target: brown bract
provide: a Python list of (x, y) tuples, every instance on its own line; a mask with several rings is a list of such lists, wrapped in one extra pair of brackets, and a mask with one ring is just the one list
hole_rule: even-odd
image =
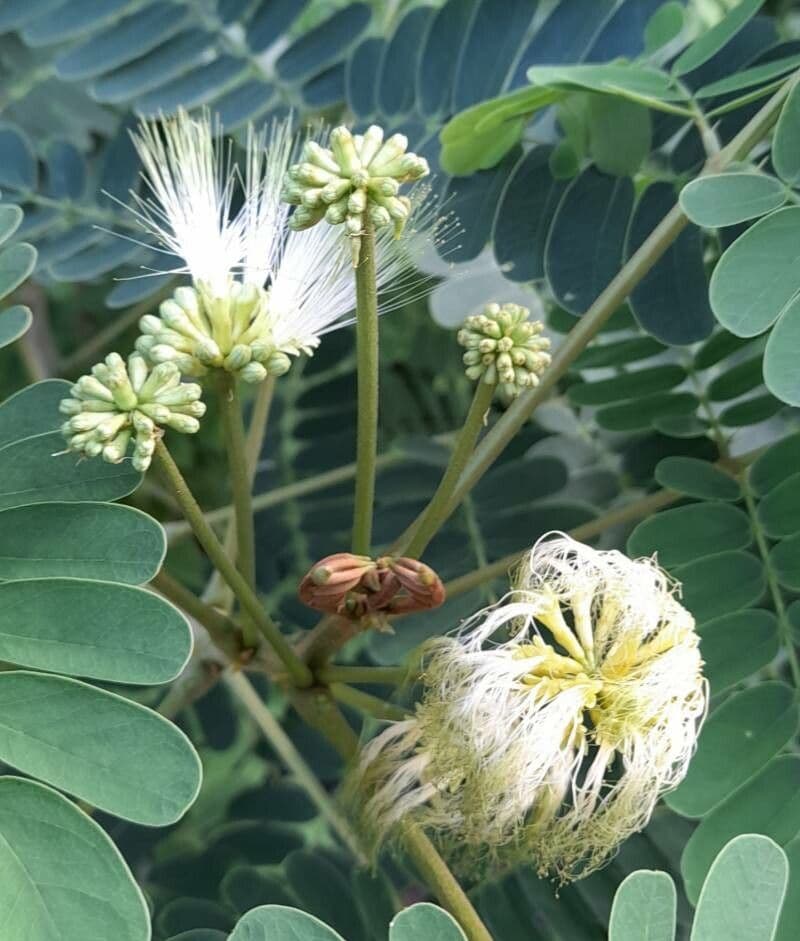
[(407, 558), (382, 557), (374, 560), (369, 557), (347, 553), (337, 553), (323, 559), (313, 566), (300, 583), (298, 594), (301, 601), (311, 608), (355, 621), (366, 621), (368, 626), (386, 628), (388, 616), (397, 616), (438, 607), (445, 600), (445, 590), (439, 577), (431, 568), (418, 560)]

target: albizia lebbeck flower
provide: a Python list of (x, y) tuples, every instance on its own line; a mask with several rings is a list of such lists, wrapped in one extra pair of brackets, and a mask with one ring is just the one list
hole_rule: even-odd
[(645, 827), (660, 796), (678, 784), (685, 775), (706, 710), (706, 689), (693, 618), (676, 597), (676, 588), (651, 559), (631, 560), (616, 551), (597, 551), (561, 535), (538, 542), (519, 569), (513, 590), (497, 605), (474, 615), (457, 636), (438, 639), (429, 644), (422, 677), (423, 693), (413, 718), (392, 724), (366, 746), (356, 775), (365, 821), (383, 835), (408, 814), (430, 829), (458, 864), (473, 871), (482, 864), (502, 867), (525, 862), (565, 882), (601, 867), (624, 838)]
[[(193, 117), (181, 110), (175, 117), (142, 123), (132, 139), (142, 162), (146, 194), (133, 196), (136, 216), (162, 252), (179, 260), (169, 271), (189, 275), (193, 284), (179, 288), (159, 306), (159, 314), (143, 316), (137, 349), (153, 363), (173, 361), (186, 376), (203, 376), (209, 368), (223, 368), (252, 383), (288, 371), (291, 357), (314, 352), (323, 334), (350, 323), (355, 304), (355, 285), (349, 253), (335, 228), (326, 225), (300, 232), (289, 229), (290, 207), (281, 200), (281, 191), (294, 148), (290, 121), (275, 121), (260, 133), (248, 129), (242, 168), (235, 165), (219, 124), (213, 124), (208, 114)], [(376, 256), (378, 288), (393, 287), (392, 307), (408, 299), (413, 261), (409, 240), (398, 242), (388, 233), (379, 233)], [(431, 208), (412, 212), (411, 232), (436, 229), (436, 218)]]

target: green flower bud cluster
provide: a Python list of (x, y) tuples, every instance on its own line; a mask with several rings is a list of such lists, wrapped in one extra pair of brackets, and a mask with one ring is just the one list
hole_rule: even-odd
[(244, 382), (259, 383), (269, 375), (278, 376), (287, 373), (291, 362), (286, 352), (277, 349), (272, 339), (268, 294), (261, 287), (232, 280), (225, 296), (215, 296), (205, 288), (181, 287), (159, 306), (159, 316), (145, 315), (139, 323), (142, 334), (136, 342), (136, 348), (152, 363), (174, 363), (184, 376), (203, 377), (210, 368), (221, 368), (233, 373)]
[(469, 317), (457, 336), (458, 341), (466, 350), (463, 360), (468, 378), (499, 386), (510, 397), (515, 397), (525, 389), (538, 386), (539, 378), (550, 362), (550, 340), (542, 335), (543, 323), (529, 320), (529, 309), (518, 305), (490, 303), (486, 306), (481, 314)]
[(411, 213), (411, 202), (407, 197), (399, 195), (400, 184), (420, 179), (430, 173), (426, 159), (407, 152), (408, 140), (403, 134), (394, 134), (384, 141), (384, 131), (373, 124), (361, 135), (353, 135), (345, 126), (335, 128), (330, 134), (330, 149), (309, 140), (304, 146), (300, 161), (290, 167), (283, 193), (284, 201), (298, 206), (288, 223), (296, 230), (306, 229), (323, 220), (333, 225), (344, 224), (351, 241), (354, 267), (358, 263), (365, 214), (376, 228), (393, 225), (396, 238), (400, 235)]
[(118, 353), (111, 353), (87, 375), (81, 376), (71, 389), (71, 395), (60, 402), (60, 411), (69, 417), (61, 429), (71, 451), (76, 451), (88, 457), (102, 456), (108, 463), (119, 463), (126, 457), (129, 444), (133, 440), (132, 464), (137, 470), (144, 471), (149, 467), (157, 442), (165, 426), (186, 434), (199, 431), (199, 420), (205, 413), (206, 407), (200, 400), (202, 389), (197, 383), (182, 383), (179, 367), (174, 362), (163, 362), (151, 368), (141, 354), (133, 353), (126, 363)]

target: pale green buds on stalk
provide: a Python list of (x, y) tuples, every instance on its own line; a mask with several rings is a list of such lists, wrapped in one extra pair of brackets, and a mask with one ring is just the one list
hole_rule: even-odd
[[(277, 349), (272, 338), (268, 293), (260, 287), (231, 280), (228, 292), (217, 297), (203, 286), (177, 288), (172, 297), (160, 303), (159, 316), (146, 315), (139, 321), (142, 333), (135, 346), (151, 363), (174, 363), (184, 376), (203, 377), (210, 368), (225, 369), (247, 383), (262, 382), (268, 375), (279, 376), (287, 373), (291, 362), (287, 353)], [(295, 354), (300, 351), (293, 348), (289, 351)]]
[(529, 320), (530, 311), (526, 308), (512, 303), (501, 305), (492, 302), (486, 306), (481, 314), (467, 318), (457, 336), (459, 344), (466, 348), (463, 358), (468, 378), (499, 386), (508, 397), (513, 398), (526, 389), (535, 387), (539, 382), (539, 378), (551, 361), (549, 338), (542, 336), (543, 323)]
[(353, 266), (358, 265), (365, 214), (376, 228), (393, 226), (396, 238), (400, 235), (411, 213), (412, 205), (408, 197), (398, 194), (401, 184), (416, 181), (430, 173), (426, 159), (407, 152), (408, 140), (403, 134), (395, 134), (384, 141), (384, 130), (373, 124), (361, 135), (353, 135), (345, 126), (337, 127), (330, 133), (330, 149), (310, 140), (305, 144), (300, 161), (290, 167), (283, 193), (284, 200), (297, 206), (289, 224), (294, 230), (304, 230), (325, 219), (330, 225), (344, 224), (351, 241)]
[(143, 472), (149, 467), (157, 441), (166, 427), (184, 433), (196, 433), (199, 429), (199, 420), (205, 413), (205, 406), (200, 400), (202, 390), (196, 383), (182, 383), (178, 366), (172, 362), (163, 362), (151, 368), (141, 354), (133, 352), (126, 363), (118, 353), (111, 353), (87, 375), (81, 376), (70, 390), (71, 396), (61, 401), (60, 412), (69, 417), (61, 429), (70, 449), (88, 457), (100, 456), (109, 463), (120, 463), (127, 455), (129, 444), (133, 442), (132, 464), (136, 470)]
[(677, 589), (651, 559), (630, 560), (619, 552), (597, 551), (557, 533), (538, 542), (520, 565), (513, 590), (498, 604), (474, 615), (456, 635), (428, 643), (421, 680), (424, 691), (413, 718), (391, 724), (364, 748), (354, 787), (365, 825), (380, 838), (408, 815), (427, 828), (456, 864), (473, 877), (483, 865), (504, 869), (522, 862), (564, 882), (587, 875), (607, 861), (622, 840), (646, 826), (660, 796), (677, 785), (686, 774), (705, 715), (707, 691), (693, 618), (677, 599)]

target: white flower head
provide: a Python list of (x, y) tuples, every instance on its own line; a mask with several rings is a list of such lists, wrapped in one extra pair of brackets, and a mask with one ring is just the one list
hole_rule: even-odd
[[(181, 110), (175, 117), (142, 124), (133, 139), (143, 164), (148, 196), (134, 196), (136, 217), (167, 253), (180, 259), (171, 272), (189, 274), (193, 286), (180, 288), (159, 308), (159, 315), (143, 317), (137, 348), (152, 362), (174, 362), (186, 375), (203, 376), (209, 368), (224, 368), (253, 383), (288, 371), (291, 356), (312, 352), (325, 332), (347, 324), (355, 303), (354, 277), (341, 244), (330, 231), (292, 232), (289, 226), (290, 207), (281, 200), (281, 192), (294, 147), (291, 120), (275, 121), (259, 133), (248, 127), (243, 169), (234, 164), (230, 147), (221, 142), (222, 128), (204, 112), (197, 118)], [(389, 238), (381, 238), (377, 277), (379, 289), (407, 274), (413, 261), (408, 244), (394, 246)]]
[(651, 559), (631, 560), (618, 552), (599, 552), (562, 535), (538, 542), (520, 568), (514, 589), (497, 605), (474, 615), (457, 636), (431, 642), (423, 678), (424, 692), (414, 718), (388, 727), (366, 747), (359, 770), (359, 788), (368, 796), (363, 815), (382, 835), (408, 813), (435, 832), (443, 845), (465, 866), (529, 864), (564, 881), (584, 876), (603, 864), (626, 837), (645, 827), (660, 796), (684, 778), (705, 713), (707, 696), (693, 618), (676, 598), (676, 589)]
[(116, 353), (111, 353), (88, 374), (80, 377), (70, 390), (70, 397), (61, 400), (60, 411), (68, 417), (61, 430), (68, 443), (68, 449), (89, 457), (101, 456), (108, 463), (119, 463), (124, 460), (132, 443), (132, 463), (136, 470), (144, 471), (149, 467), (157, 442), (166, 427), (185, 433), (196, 433), (206, 409), (201, 400), (202, 389), (196, 383), (183, 383), (177, 366), (172, 363), (163, 363), (151, 368), (139, 353), (133, 353), (126, 362)]

